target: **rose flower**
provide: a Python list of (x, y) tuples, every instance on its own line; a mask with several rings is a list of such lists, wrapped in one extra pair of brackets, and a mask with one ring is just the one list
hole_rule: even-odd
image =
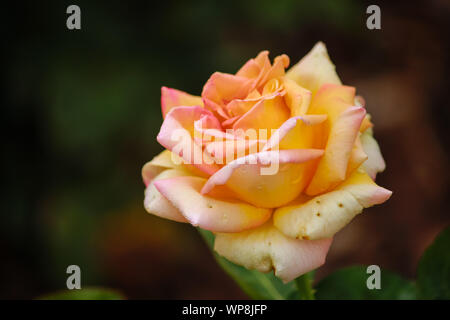
[(355, 95), (355, 88), (342, 85), (323, 43), (318, 43), (303, 59), (287, 71), (290, 59), (285, 55), (277, 56), (271, 65), (267, 50), (248, 61), (235, 75), (215, 72), (204, 85), (200, 98), (175, 89), (162, 87), (161, 106), (164, 120), (157, 138), (158, 142), (167, 149), (143, 166), (142, 175), (146, 187), (144, 204), (147, 212), (175, 221), (188, 223), (213, 232), (216, 236), (214, 248), (218, 254), (239, 265), (264, 272), (274, 271), (276, 276), (287, 282), (323, 264), (334, 235), (365, 208), (385, 202), (392, 192), (377, 185), (374, 180), (377, 173), (384, 170), (385, 164), (372, 133), (372, 124), (365, 110), (363, 99)]

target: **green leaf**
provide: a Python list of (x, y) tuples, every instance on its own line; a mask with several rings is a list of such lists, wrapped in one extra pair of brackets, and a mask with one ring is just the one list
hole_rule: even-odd
[(126, 298), (123, 295), (117, 291), (111, 289), (101, 288), (95, 288), (91, 288), (68, 290), (64, 290), (46, 295), (42, 296), (37, 299), (41, 300), (122, 300)]
[(312, 285), (314, 281), (314, 271), (307, 273), (295, 279), (295, 282), (297, 286), (301, 301), (302, 300), (314, 300), (315, 298), (314, 293), (315, 295), (315, 291), (312, 286)]
[(448, 227), (438, 235), (432, 245), (424, 253), (419, 263), (418, 270), (418, 277), (417, 281), (421, 298), (428, 299), (450, 299), (450, 227)]
[(220, 256), (214, 252), (214, 234), (208, 231), (198, 228), (200, 233), (211, 250), (216, 260), (226, 273), (231, 276), (248, 296), (253, 299), (273, 299), (277, 300), (290, 299), (299, 299), (300, 297), (295, 284), (293, 281), (285, 284), (275, 276), (272, 272), (268, 273), (264, 273), (254, 270), (249, 270), (243, 267), (237, 265)]
[(341, 269), (337, 271), (320, 281), (316, 287), (316, 299), (357, 300), (380, 300), (384, 299), (391, 300), (407, 300), (416, 299), (417, 293), (415, 284), (391, 272), (381, 269), (381, 289), (368, 289), (366, 283), (370, 274), (367, 273), (367, 267), (363, 266), (354, 266)]

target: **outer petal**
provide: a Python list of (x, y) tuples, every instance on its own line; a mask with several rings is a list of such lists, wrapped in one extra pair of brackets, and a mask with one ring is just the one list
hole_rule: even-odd
[(355, 143), (351, 152), (348, 164), (346, 176), (348, 177), (365, 162), (368, 158), (368, 157), (366, 153), (363, 148), (361, 141), (361, 135), (359, 132), (358, 135), (355, 141)]
[(340, 186), (336, 190), (313, 198), (304, 196), (288, 206), (277, 209), (274, 214), (274, 225), (287, 236), (302, 239), (321, 239), (331, 237), (353, 219), (355, 215), (361, 213), (363, 209), (376, 204), (381, 204), (391, 196), (392, 192), (377, 185), (373, 181), (364, 171), (358, 170)]
[(371, 178), (375, 180), (377, 173), (384, 171), (386, 166), (379, 147), (377, 141), (374, 139), (373, 134), (371, 129), (364, 131), (361, 137), (362, 146), (365, 152), (368, 155), (368, 159), (363, 163), (363, 167), (366, 172), (371, 176)]
[(364, 108), (348, 106), (343, 102), (339, 100), (335, 100), (334, 105), (328, 104), (328, 106), (337, 109), (345, 110), (336, 117), (329, 113), (329, 132), (324, 155), (320, 161), (313, 179), (305, 192), (309, 195), (315, 195), (329, 190), (341, 182), (345, 179), (349, 160), (356, 139), (358, 134), (361, 123), (366, 113)]
[(265, 222), (270, 218), (272, 210), (254, 207), (246, 203), (240, 202), (232, 198), (232, 194), (225, 189), (216, 190), (210, 196), (204, 196), (199, 193), (206, 180), (202, 178), (189, 176), (155, 181), (154, 183), (158, 191), (171, 202), (192, 225), (200, 227), (204, 229), (216, 232), (238, 232), (259, 226)]
[(203, 107), (203, 103), (201, 97), (197, 96), (194, 96), (179, 90), (166, 87), (161, 87), (161, 104), (163, 119), (166, 115), (172, 108), (179, 106), (199, 106)]
[(338, 84), (342, 84), (336, 73), (335, 68), (328, 55), (326, 47), (322, 42), (318, 42), (308, 54), (303, 58), (287, 72), (286, 77), (296, 81), (301, 86), (309, 90), (314, 94), (324, 83)]
[(268, 272), (273, 269), (276, 276), (280, 278), (286, 283), (305, 273), (317, 268), (323, 264), (332, 241), (332, 239), (326, 239), (311, 241), (293, 239), (285, 236), (273, 226), (271, 220), (261, 227), (247, 231), (239, 233), (226, 234), (220, 233), (216, 235), (215, 244), (215, 251), (229, 260), (250, 269), (255, 269), (261, 272)]
[(189, 175), (190, 174), (186, 171), (170, 169), (162, 172), (148, 185), (145, 191), (144, 208), (145, 206), (146, 211), (157, 216), (179, 222), (188, 222), (180, 212), (158, 191), (154, 185), (155, 181), (163, 179), (168, 179), (176, 177)]
[[(367, 130), (368, 129), (373, 127), (373, 125), (371, 121), (371, 117), (370, 114), (367, 113), (361, 125), (360, 130), (361, 133)], [(360, 106), (365, 108), (365, 99), (361, 96), (355, 96), (354, 103), (355, 105)]]
[(202, 194), (207, 194), (213, 191), (216, 187), (224, 184), (241, 199), (258, 207), (275, 208), (294, 200), (301, 193), (312, 174), (311, 168), (307, 162), (318, 158), (323, 154), (323, 150), (311, 149), (295, 150), (267, 151), (249, 155), (245, 157), (237, 159), (229, 163), (214, 174), (209, 179), (202, 189)]
[(146, 186), (159, 174), (163, 171), (170, 168), (176, 168), (179, 166), (173, 162), (172, 157), (176, 156), (167, 150), (163, 150), (160, 154), (156, 156), (150, 161), (145, 164), (142, 169), (142, 176), (144, 183)]

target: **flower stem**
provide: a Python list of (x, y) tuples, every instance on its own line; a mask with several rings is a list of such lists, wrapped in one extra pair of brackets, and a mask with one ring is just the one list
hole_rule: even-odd
[(314, 293), (315, 291), (312, 286), (314, 273), (313, 272), (309, 272), (295, 279), (295, 282), (297, 286), (300, 296), (300, 300), (315, 300)]

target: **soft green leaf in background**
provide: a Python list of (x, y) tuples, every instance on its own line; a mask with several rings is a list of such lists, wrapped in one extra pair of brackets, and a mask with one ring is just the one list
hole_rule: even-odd
[(368, 289), (366, 283), (369, 276), (366, 266), (353, 266), (345, 268), (339, 270), (326, 277), (319, 282), (316, 287), (316, 299), (322, 299), (345, 300), (378, 300), (382, 299), (401, 300), (416, 299), (416, 287), (413, 283), (391, 272), (381, 269), (381, 289)]
[(42, 296), (37, 299), (41, 300), (122, 300), (126, 298), (122, 294), (115, 290), (103, 288), (96, 288), (92, 287), (88, 288), (76, 290), (65, 290), (57, 292)]
[(438, 235), (432, 245), (424, 253), (419, 263), (418, 270), (418, 276), (417, 280), (420, 294), (420, 298), (427, 299), (450, 299), (450, 227), (448, 227)]

